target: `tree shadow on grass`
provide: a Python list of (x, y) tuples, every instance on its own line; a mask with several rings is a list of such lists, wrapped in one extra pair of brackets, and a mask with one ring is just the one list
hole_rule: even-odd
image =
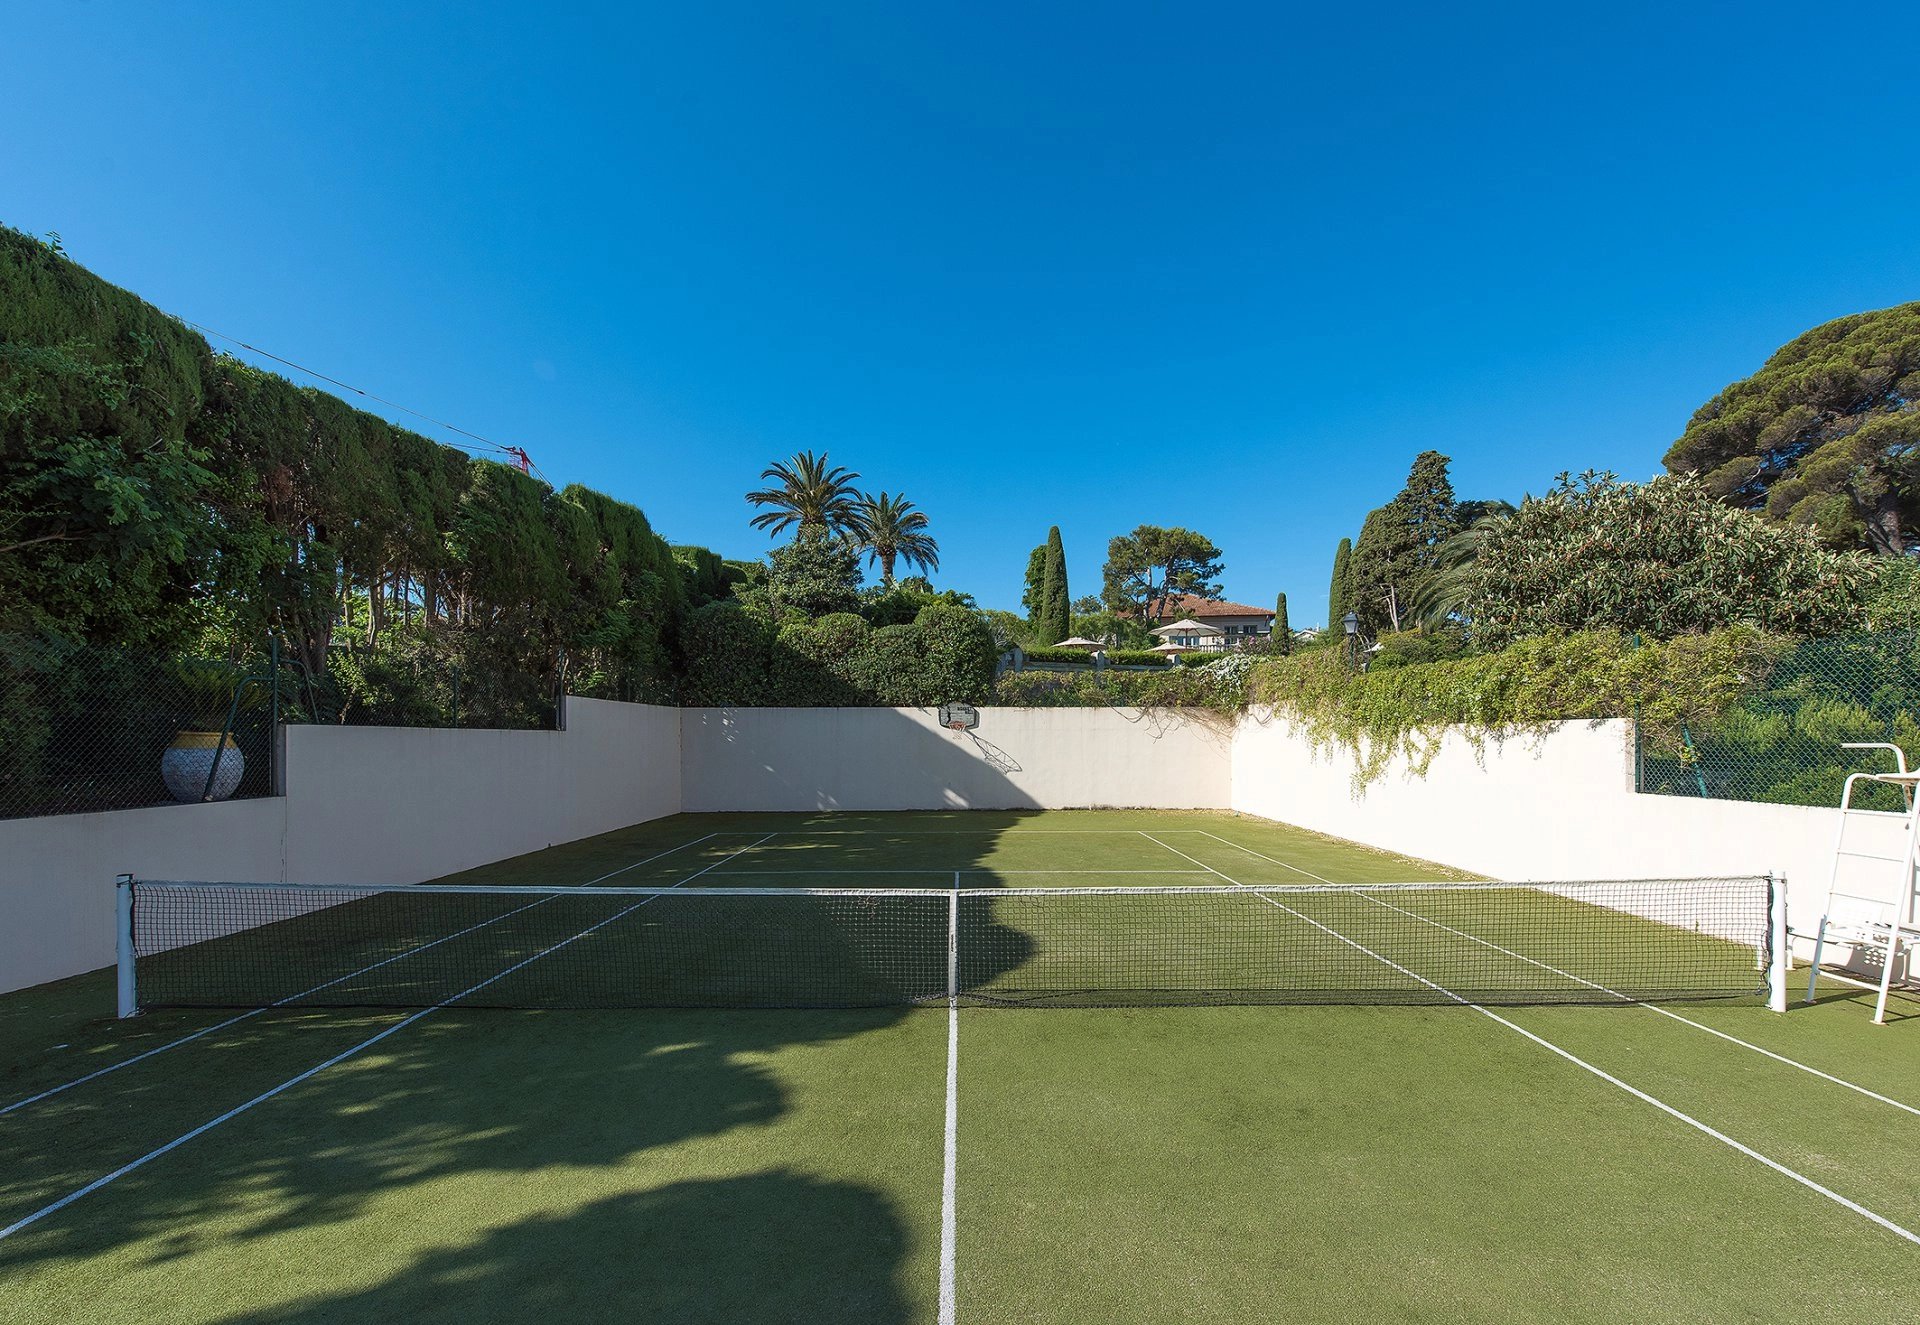
[(779, 1169), (741, 1177), (673, 1183), (658, 1190), (602, 1200), (565, 1215), (537, 1216), (491, 1232), (468, 1246), (425, 1253), (403, 1272), (374, 1287), (226, 1317), (222, 1325), (318, 1325), (322, 1322), (460, 1321), (791, 1322), (897, 1323), (911, 1319), (911, 1307), (899, 1279), (910, 1240), (884, 1196), (862, 1187)]

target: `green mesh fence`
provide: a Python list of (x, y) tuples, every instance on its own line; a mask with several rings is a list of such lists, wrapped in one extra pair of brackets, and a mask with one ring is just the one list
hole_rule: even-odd
[[(1677, 742), (1657, 742), (1638, 734), (1635, 767), (1640, 792), (1814, 806), (1837, 805), (1848, 772), (1894, 770), (1890, 752), (1842, 749), (1846, 742), (1891, 742), (1913, 755), (1920, 754), (1920, 634), (1905, 630), (1805, 641), (1784, 652), (1745, 698), (1704, 730), (1683, 729)], [(1856, 794), (1856, 805), (1892, 810), (1903, 808), (1893, 787), (1879, 787)]]
[(159, 651), (103, 648), (45, 636), (0, 633), (0, 819), (274, 795), (275, 723), (375, 726), (553, 729), (560, 719), (561, 676), (507, 667), (468, 668), (421, 647), (406, 651), (331, 648), (323, 672), (311, 673), (286, 651), (267, 644), (239, 659), (200, 658)]

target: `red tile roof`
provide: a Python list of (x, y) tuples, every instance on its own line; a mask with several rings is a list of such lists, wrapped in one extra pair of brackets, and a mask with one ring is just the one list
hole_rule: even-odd
[(1190, 595), (1178, 594), (1169, 596), (1152, 619), (1158, 622), (1171, 622), (1187, 617), (1202, 619), (1209, 617), (1235, 617), (1248, 616), (1269, 617), (1273, 615), (1272, 609), (1222, 601), (1207, 600)]

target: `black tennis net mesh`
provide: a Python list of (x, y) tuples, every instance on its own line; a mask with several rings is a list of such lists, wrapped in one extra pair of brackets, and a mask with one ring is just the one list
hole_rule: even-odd
[(330, 887), (137, 881), (132, 886), (132, 950), (140, 1006), (336, 1006), (552, 1008), (897, 1006), (958, 1001), (961, 1005), (1071, 1007), (1326, 1003), (1529, 1004), (1742, 998), (1764, 992), (1774, 885), (1764, 877), (1548, 883), (950, 889)]

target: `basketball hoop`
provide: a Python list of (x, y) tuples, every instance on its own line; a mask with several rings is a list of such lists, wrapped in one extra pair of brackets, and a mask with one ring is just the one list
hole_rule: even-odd
[(955, 732), (971, 730), (977, 727), (979, 722), (978, 711), (974, 706), (960, 702), (950, 702), (939, 706), (938, 719), (942, 726)]

